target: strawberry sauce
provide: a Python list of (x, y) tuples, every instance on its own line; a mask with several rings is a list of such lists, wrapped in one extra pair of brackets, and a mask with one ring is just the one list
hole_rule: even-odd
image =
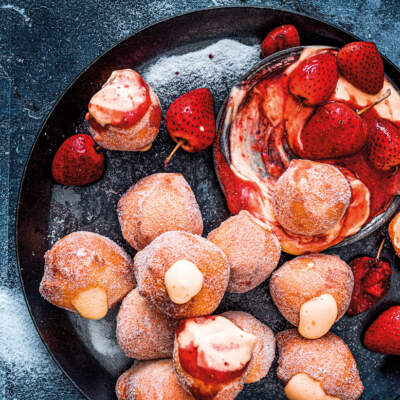
[[(276, 180), (284, 171), (288, 165), (286, 161), (296, 157), (289, 146), (298, 140), (293, 131), (300, 132), (313, 113), (313, 108), (305, 107), (295, 101), (293, 96), (287, 91), (287, 79), (286, 70), (273, 76), (258, 82), (248, 93), (238, 109), (231, 126), (252, 137), (253, 141), (252, 150), (260, 154), (270, 177)], [(332, 159), (320, 160), (351, 171), (354, 175), (366, 185), (370, 193), (370, 214), (367, 222), (386, 210), (390, 205), (395, 195), (400, 194), (400, 170), (384, 171), (375, 169), (368, 159), (368, 149), (366, 145), (362, 150), (351, 156)], [(232, 170), (225, 157), (221, 152), (219, 130), (214, 148), (214, 156), (217, 174), (227, 200), (228, 208), (233, 214), (237, 214), (240, 210), (245, 209), (255, 215), (252, 205), (252, 194), (260, 190), (253, 181), (245, 181), (239, 178)], [(289, 111), (294, 116), (290, 122), (292, 135), (288, 135), (288, 121), (286, 114), (281, 121), (268, 119), (265, 110), (273, 108), (276, 103), (285, 113)], [(374, 120), (382, 117), (373, 108), (361, 115), (369, 127), (373, 125)], [(354, 96), (348, 101), (343, 102), (357, 111), (362, 108), (357, 102)], [(283, 132), (280, 141), (275, 140), (274, 134), (279, 133), (280, 128)], [(243, 139), (233, 144), (243, 148)], [(249, 118), (252, 120), (254, 129), (249, 128), (248, 122)], [(277, 93), (268, 93), (272, 86), (276, 89)], [(247, 100), (259, 98), (259, 104)], [(342, 101), (334, 95), (330, 100)], [(391, 120), (399, 128), (400, 122)], [(250, 107), (256, 107), (260, 112), (256, 112)], [(237, 122), (238, 118), (243, 121), (243, 125)], [(230, 144), (232, 154), (232, 140)]]

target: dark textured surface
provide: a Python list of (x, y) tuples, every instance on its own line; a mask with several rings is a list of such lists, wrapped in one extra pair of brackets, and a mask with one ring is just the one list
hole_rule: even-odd
[[(82, 399), (79, 394), (57, 368), (44, 350), (23, 308), (17, 275), (14, 244), (14, 214), (19, 183), (28, 152), (41, 123), (58, 97), (77, 74), (96, 57), (119, 40), (148, 24), (163, 18), (197, 8), (241, 4), (243, 1), (176, 1), (131, 2), (117, 1), (101, 3), (94, 1), (49, 2), (45, 1), (0, 3), (0, 115), (0, 244), (1, 248), (0, 293), (0, 344), (3, 348), (0, 353), (0, 398), (11, 399)], [(400, 64), (399, 43), (400, 25), (397, 1), (359, 1), (352, 2), (335, 0), (326, 4), (319, 1), (247, 1), (246, 4), (279, 7), (300, 11), (335, 23), (364, 38), (376, 41), (381, 51), (396, 64)], [(373, 255), (379, 241), (378, 235), (375, 240), (365, 240), (352, 248), (348, 257), (361, 253)], [(379, 363), (383, 372), (392, 362), (365, 351), (360, 356), (362, 363)], [(242, 309), (249, 310), (262, 319), (264, 310), (247, 300), (248, 296), (242, 296), (240, 302)], [(350, 340), (354, 331), (359, 331), (360, 318), (354, 318), (354, 329), (344, 329), (340, 323), (335, 330), (346, 340)], [(376, 394), (368, 393), (368, 399), (381, 399), (378, 384)], [(233, 308), (239, 301), (239, 296), (229, 296)], [(276, 329), (282, 329), (279, 321), (271, 320), (270, 325)], [(392, 387), (398, 387), (398, 375), (393, 375)], [(14, 310), (19, 319), (14, 320), (8, 317)], [(261, 301), (265, 292), (260, 286), (258, 295)], [(271, 381), (268, 377), (263, 384), (266, 388)], [(372, 379), (365, 373), (363, 379), (368, 381)], [(392, 254), (387, 243), (386, 255)], [(400, 288), (393, 286), (391, 290), (396, 293)]]

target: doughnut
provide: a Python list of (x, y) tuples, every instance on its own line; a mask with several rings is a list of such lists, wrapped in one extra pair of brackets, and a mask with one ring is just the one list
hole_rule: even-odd
[(227, 290), (232, 293), (241, 293), (246, 292), (256, 287), (269, 277), (271, 273), (277, 266), (280, 258), (281, 250), (279, 242), (275, 235), (260, 225), (255, 218), (250, 215), (247, 211), (242, 211), (237, 215), (230, 217), (208, 235), (208, 239), (215, 244), (224, 252), (228, 259), (231, 269), (230, 278)]
[(222, 316), (206, 316), (181, 320), (176, 332), (173, 361), (181, 385), (196, 398), (226, 400), (234, 399), (243, 388), (244, 380), (249, 370), (250, 363), (257, 341), (257, 337), (241, 329), (228, 319)]
[(177, 319), (211, 314), (217, 308), (225, 293), (229, 278), (230, 269), (226, 257), (218, 247), (206, 239), (190, 233), (178, 231), (170, 231), (160, 235), (145, 248), (137, 253), (134, 259), (134, 266), (140, 294), (149, 300), (159, 311)]
[(117, 316), (117, 324), (116, 333), (118, 344), (127, 356), (133, 358), (143, 360), (166, 358), (172, 357), (174, 338), (175, 332), (177, 325), (177, 321), (172, 319), (161, 313), (146, 299), (141, 296), (137, 288), (129, 293), (123, 300)]
[(257, 343), (254, 349), (253, 356), (249, 369), (249, 371), (244, 381), (245, 384), (257, 382), (267, 375), (275, 357), (275, 338), (271, 329), (251, 315), (241, 311), (229, 311), (220, 315), (227, 318), (240, 328), (246, 332), (255, 335), (257, 338)]
[(88, 106), (88, 112), (85, 118), (89, 124), (89, 130), (95, 141), (101, 146), (109, 150), (130, 151), (145, 151), (150, 148), (159, 131), (161, 119), (161, 109), (158, 97), (138, 73), (130, 69), (114, 70), (101, 89), (91, 99)]
[(158, 173), (146, 177), (140, 180), (127, 191), (118, 202), (118, 216), (123, 236), (128, 243), (137, 250), (141, 250), (162, 233), (173, 230), (179, 230), (201, 235), (203, 231), (203, 223), (201, 213), (193, 192), (184, 177), (177, 173)]
[(395, 215), (395, 216), (391, 221), (388, 228), (388, 233), (392, 243), (394, 249), (397, 255), (400, 256), (400, 213), (399, 213)]
[(90, 319), (100, 319), (104, 317), (109, 309), (122, 300), (128, 292), (136, 286), (132, 260), (123, 249), (111, 240), (101, 235), (92, 232), (78, 231), (70, 234), (57, 241), (50, 250), (45, 253), (45, 260), (44, 273), (39, 289), (42, 296), (52, 304), (65, 309), (79, 313), (82, 317)]
[(195, 400), (192, 396), (182, 388), (178, 381), (177, 376), (174, 370), (172, 361), (169, 359), (149, 361), (141, 361), (135, 364), (121, 375), (117, 381), (116, 388), (116, 393), (118, 400)]
[(276, 182), (272, 199), (272, 205), (275, 218), (282, 227), (290, 233), (297, 235), (311, 236), (325, 234), (339, 223), (349, 206), (351, 198), (351, 191), (349, 183), (343, 174), (335, 166), (307, 160), (292, 160), (288, 168)]
[(318, 339), (314, 340), (304, 339), (294, 328), (278, 333), (276, 338), (279, 352), (279, 363), (277, 371), (278, 378), (285, 384), (285, 393), (289, 400), (308, 400), (312, 399), (325, 400), (355, 400), (360, 398), (364, 388), (359, 376), (357, 366), (352, 354), (344, 342), (338, 337), (330, 332)]
[(312, 254), (297, 257), (285, 263), (273, 273), (270, 282), (270, 291), (272, 299), (283, 316), (292, 324), (298, 327), (301, 334), (310, 339), (315, 339), (327, 333), (333, 324), (342, 317), (349, 307), (354, 284), (352, 269), (336, 255)]

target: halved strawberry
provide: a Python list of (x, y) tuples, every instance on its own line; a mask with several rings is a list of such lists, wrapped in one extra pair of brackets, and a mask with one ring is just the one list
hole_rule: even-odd
[(384, 68), (382, 59), (374, 42), (359, 41), (346, 44), (337, 54), (337, 64), (342, 75), (355, 86), (366, 93), (371, 94), (376, 94), (382, 89), (384, 81)]
[(166, 127), (171, 137), (177, 144), (165, 163), (166, 166), (176, 150), (180, 147), (189, 152), (198, 152), (208, 147), (213, 143), (215, 136), (214, 102), (213, 97), (209, 89), (205, 88), (201, 88), (190, 91), (176, 99), (170, 106), (165, 115), (165, 121)]
[(331, 52), (323, 52), (307, 58), (300, 63), (289, 76), (288, 83), (289, 91), (295, 96), (302, 100), (305, 105), (314, 106), (328, 101), (335, 89), (338, 78), (338, 72), (335, 57)]

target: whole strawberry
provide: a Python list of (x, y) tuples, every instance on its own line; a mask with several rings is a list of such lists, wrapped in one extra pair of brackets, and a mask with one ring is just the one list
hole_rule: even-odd
[(300, 135), (300, 141), (302, 144), (302, 148), (295, 151), (303, 158), (314, 159), (334, 158), (353, 154), (361, 150), (367, 142), (368, 138), (368, 130), (365, 121), (351, 108), (344, 103), (336, 102), (331, 102), (317, 108), (303, 129)]
[(400, 164), (400, 129), (390, 121), (386, 119), (376, 119), (370, 126), (369, 131), (369, 141), (368, 145), (369, 155), (369, 159), (374, 166), (376, 168), (380, 170), (388, 170)]
[(165, 162), (166, 166), (176, 151), (181, 146), (186, 152), (197, 152), (205, 149), (213, 143), (215, 136), (214, 100), (210, 91), (206, 88), (201, 88), (190, 91), (179, 97), (171, 104), (166, 113), (165, 118), (166, 127), (171, 137), (177, 144)]
[(291, 25), (281, 25), (270, 31), (264, 39), (261, 45), (262, 57), (264, 58), (276, 52), (292, 47), (299, 46), (300, 42), (299, 34), (295, 26)]
[(305, 59), (294, 69), (289, 76), (288, 83), (289, 90), (292, 94), (300, 99), (305, 105), (314, 106), (328, 101), (335, 90), (338, 78), (338, 72), (335, 57), (331, 52), (324, 52)]
[(364, 344), (369, 350), (388, 355), (400, 355), (400, 306), (398, 305), (392, 307), (380, 314), (367, 330), (364, 337)]
[(370, 94), (376, 94), (382, 89), (384, 81), (384, 68), (382, 59), (374, 42), (365, 42), (361, 41), (347, 44), (341, 49), (339, 51), (337, 55), (337, 64), (342, 75), (355, 86), (364, 92)]
[(353, 272), (354, 278), (354, 288), (349, 308), (347, 312), (349, 316), (354, 316), (365, 311), (380, 301), (387, 293), (390, 287), (390, 277), (393, 272), (388, 263), (379, 259), (384, 242), (381, 243), (377, 257), (358, 257), (353, 260), (349, 264)]
[(105, 162), (103, 153), (93, 140), (91, 136), (84, 134), (78, 134), (70, 137), (63, 142), (57, 151), (52, 162), (52, 175), (55, 181), (63, 185), (76, 186), (83, 186), (94, 182), (100, 178), (104, 171)]

